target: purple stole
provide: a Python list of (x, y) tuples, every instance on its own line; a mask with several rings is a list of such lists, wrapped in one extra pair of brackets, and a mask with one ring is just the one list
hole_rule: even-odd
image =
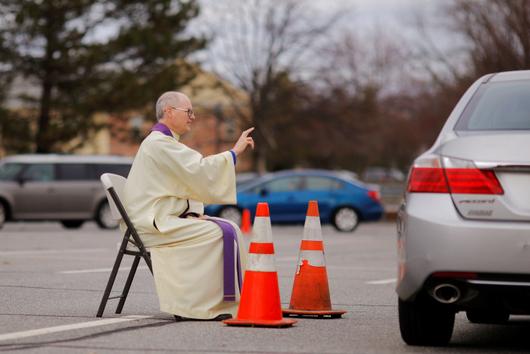
[(242, 282), (241, 275), (241, 267), (238, 243), (237, 234), (233, 226), (228, 222), (224, 220), (216, 218), (210, 218), (207, 220), (214, 222), (221, 228), (223, 235), (223, 274), (224, 296), (224, 301), (236, 301), (235, 282), (235, 260), (234, 253), (237, 253), (237, 270), (239, 291), (241, 291), (241, 286)]
[(151, 131), (157, 131), (162, 133), (170, 137), (174, 137), (173, 136), (170, 129), (164, 124), (162, 123), (156, 123), (151, 129)]
[[(233, 226), (228, 222), (221, 219), (213, 218), (209, 218), (208, 220), (215, 223), (221, 228), (223, 236), (223, 285), (224, 301), (236, 301), (235, 282), (235, 251), (237, 255), (237, 270), (239, 290), (240, 292), (242, 283), (241, 276), (241, 268), (237, 234)], [(168, 136), (173, 137), (170, 129), (164, 123), (157, 123), (152, 127), (151, 131), (158, 131)]]

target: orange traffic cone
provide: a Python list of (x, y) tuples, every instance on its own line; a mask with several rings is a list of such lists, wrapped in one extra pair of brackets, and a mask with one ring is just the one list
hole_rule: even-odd
[(293, 315), (298, 316), (307, 316), (323, 318), (339, 318), (347, 311), (337, 310), (332, 310), (329, 289), (327, 273), (325, 263), (324, 251), (321, 227), (317, 201), (310, 201), (307, 212), (304, 228), (304, 235), (300, 246), (300, 250), (291, 299), (289, 309), (284, 309), (283, 314), (287, 316)]
[(282, 314), (277, 272), (276, 273), (274, 258), (274, 245), (272, 239), (272, 233), (268, 207), (267, 203), (258, 203), (254, 225), (254, 235), (249, 250), (249, 266), (245, 273), (238, 313), (236, 318), (223, 321), (227, 325), (243, 326), (276, 327), (289, 327), (298, 321), (288, 319), (283, 319)]
[(244, 209), (242, 214), (241, 227), (242, 228), (240, 228), (243, 234), (249, 234), (252, 232), (252, 228), (251, 221), (250, 213), (249, 209)]

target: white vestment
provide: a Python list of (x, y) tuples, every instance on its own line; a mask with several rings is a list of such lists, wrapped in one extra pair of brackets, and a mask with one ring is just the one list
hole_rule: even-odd
[[(179, 218), (188, 208), (190, 200), (216, 204), (236, 204), (235, 169), (232, 155), (229, 151), (206, 157), (179, 142), (176, 133), (171, 137), (154, 130), (143, 141), (135, 158), (125, 186), (124, 199), (125, 208), (146, 247), (150, 248), (154, 275), (161, 311), (185, 317), (204, 319), (213, 318), (220, 314), (229, 313), (235, 317), (239, 303), (239, 295), (236, 302), (223, 302), (223, 238), (221, 228), (211, 221), (194, 218)], [(246, 267), (247, 251), (238, 226), (233, 224), (237, 233), (243, 275)]]

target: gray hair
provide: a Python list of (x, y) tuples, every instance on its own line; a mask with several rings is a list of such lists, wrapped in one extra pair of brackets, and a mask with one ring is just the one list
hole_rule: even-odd
[(169, 91), (162, 94), (158, 99), (156, 103), (156, 115), (157, 121), (163, 118), (164, 114), (164, 110), (167, 106), (171, 106), (178, 107), (185, 103), (188, 99), (187, 96), (182, 93), (175, 91)]

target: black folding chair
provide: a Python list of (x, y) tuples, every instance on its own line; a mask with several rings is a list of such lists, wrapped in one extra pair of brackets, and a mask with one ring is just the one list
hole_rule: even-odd
[[(152, 274), (152, 267), (150, 254), (144, 246), (124, 208), (119, 196), (123, 196), (123, 190), (126, 180), (124, 177), (114, 174), (106, 173), (101, 176), (101, 182), (103, 183), (108, 201), (110, 206), (112, 215), (115, 220), (123, 220), (127, 227), (120, 245), (116, 259), (102, 298), (96, 317), (102, 317), (106, 305), (108, 300), (119, 298), (120, 300), (116, 310), (116, 314), (120, 314), (122, 310), (139, 263), (141, 258), (143, 258)], [(130, 255), (135, 257), (133, 262), (122, 293), (119, 296), (109, 297), (122, 260), (124, 255)]]

